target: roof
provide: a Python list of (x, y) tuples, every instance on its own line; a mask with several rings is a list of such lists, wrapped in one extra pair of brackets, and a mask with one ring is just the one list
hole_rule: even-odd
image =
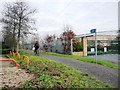
[(76, 35), (75, 37), (80, 37), (78, 38), (86, 37), (90, 37), (95, 35), (93, 33), (89, 33), (87, 34)]

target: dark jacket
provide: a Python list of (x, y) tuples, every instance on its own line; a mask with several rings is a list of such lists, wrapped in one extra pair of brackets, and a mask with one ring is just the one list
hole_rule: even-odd
[(37, 41), (34, 46), (36, 51), (38, 48), (39, 50), (39, 43)]

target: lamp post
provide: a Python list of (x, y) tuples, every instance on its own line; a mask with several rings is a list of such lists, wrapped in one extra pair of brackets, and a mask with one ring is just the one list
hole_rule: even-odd
[(73, 48), (73, 39), (71, 39), (71, 54), (72, 56)]

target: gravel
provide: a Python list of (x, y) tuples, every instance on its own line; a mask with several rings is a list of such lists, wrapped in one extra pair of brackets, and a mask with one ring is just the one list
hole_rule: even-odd
[(68, 58), (59, 57), (51, 55), (40, 54), (40, 56), (53, 60), (59, 62), (63, 64), (65, 64), (78, 70), (82, 72), (86, 73), (91, 76), (94, 76), (98, 79), (111, 85), (112, 85), (112, 86), (117, 88), (118, 86), (118, 70), (117, 70), (110, 68), (95, 64), (83, 62), (81, 61)]
[(33, 78), (33, 75), (30, 74), (25, 72), (25, 70), (15, 67), (0, 67), (0, 87), (3, 87), (7, 85), (7, 86), (12, 87), (17, 87), (22, 83), (27, 80)]

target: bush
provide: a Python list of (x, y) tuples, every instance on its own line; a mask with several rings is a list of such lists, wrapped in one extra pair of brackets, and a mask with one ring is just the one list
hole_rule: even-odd
[(0, 52), (3, 54), (10, 54), (8, 53), (12, 50), (10, 49), (0, 49)]
[(12, 49), (7, 45), (3, 43), (2, 46), (1, 50), (0, 48), (0, 53), (3, 54), (8, 54)]
[(83, 42), (76, 41), (73, 45), (73, 51), (74, 51), (78, 52), (83, 50), (82, 43)]

